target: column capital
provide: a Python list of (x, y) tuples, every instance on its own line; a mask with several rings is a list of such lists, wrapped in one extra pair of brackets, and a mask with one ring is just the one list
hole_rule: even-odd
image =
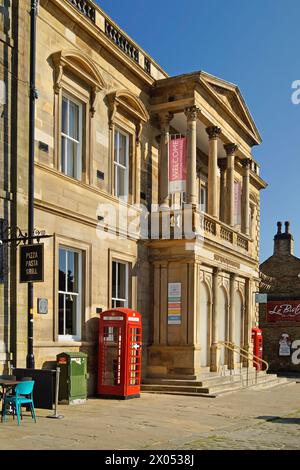
[(214, 276), (218, 276), (222, 273), (222, 269), (219, 267), (214, 267), (213, 270), (213, 274)]
[(225, 152), (226, 150), (226, 155), (229, 156), (233, 155), (237, 152), (238, 148), (238, 146), (236, 144), (232, 143), (227, 143), (229, 144), (225, 144), (224, 146)]
[(198, 118), (201, 111), (197, 106), (192, 106), (187, 108), (186, 107), (185, 111), (184, 111), (188, 121), (196, 121)]
[(161, 128), (165, 128), (164, 127), (169, 125), (172, 120), (174, 116), (174, 114), (169, 112), (165, 112), (160, 114), (159, 113), (158, 117)]
[(250, 169), (252, 161), (250, 158), (245, 158), (247, 159), (243, 159), (242, 162), (242, 166), (246, 169)]
[(208, 135), (210, 140), (215, 139), (217, 139), (221, 133), (221, 128), (217, 126), (210, 126), (206, 128), (206, 131)]

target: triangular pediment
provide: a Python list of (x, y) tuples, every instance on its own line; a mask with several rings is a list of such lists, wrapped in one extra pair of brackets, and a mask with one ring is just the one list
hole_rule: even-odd
[(201, 80), (208, 87), (218, 100), (222, 102), (230, 112), (234, 114), (239, 119), (255, 138), (261, 144), (261, 139), (260, 135), (248, 108), (242, 95), (238, 87), (231, 83), (220, 79), (204, 72), (201, 72)]

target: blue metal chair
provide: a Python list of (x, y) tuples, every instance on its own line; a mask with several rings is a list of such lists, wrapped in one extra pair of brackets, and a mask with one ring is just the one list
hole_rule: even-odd
[(14, 391), (15, 393), (6, 397), (4, 401), (3, 420), (5, 423), (6, 419), (6, 411), (7, 405), (11, 405), (14, 409), (17, 416), (18, 426), (20, 425), (21, 413), (21, 406), (28, 405), (30, 408), (32, 418), (36, 423), (36, 417), (33, 400), (33, 393), (34, 381), (25, 381), (15, 386)]

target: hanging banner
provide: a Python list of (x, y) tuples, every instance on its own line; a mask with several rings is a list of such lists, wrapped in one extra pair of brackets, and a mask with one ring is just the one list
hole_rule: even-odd
[(300, 322), (300, 300), (296, 301), (297, 300), (290, 300), (286, 301), (282, 300), (283, 301), (269, 301), (267, 304), (267, 321), (270, 322), (289, 321)]
[(169, 146), (169, 193), (186, 192), (186, 169), (187, 147), (187, 141), (186, 137), (181, 137), (172, 139), (171, 140)]
[(169, 283), (168, 286), (168, 324), (171, 325), (181, 325), (181, 283)]

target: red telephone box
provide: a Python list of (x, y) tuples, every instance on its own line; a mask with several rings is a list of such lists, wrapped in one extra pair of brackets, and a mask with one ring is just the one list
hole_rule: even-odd
[[(253, 350), (253, 354), (261, 359), (263, 358), (263, 341), (262, 330), (258, 328), (252, 328), (252, 334)], [(254, 363), (254, 367), (258, 370), (262, 370), (262, 362), (258, 363)]]
[(98, 375), (98, 394), (104, 398), (119, 398), (124, 399), (140, 397), (142, 329), (141, 316), (138, 312), (124, 308), (117, 308), (101, 313), (100, 320), (99, 336)]

